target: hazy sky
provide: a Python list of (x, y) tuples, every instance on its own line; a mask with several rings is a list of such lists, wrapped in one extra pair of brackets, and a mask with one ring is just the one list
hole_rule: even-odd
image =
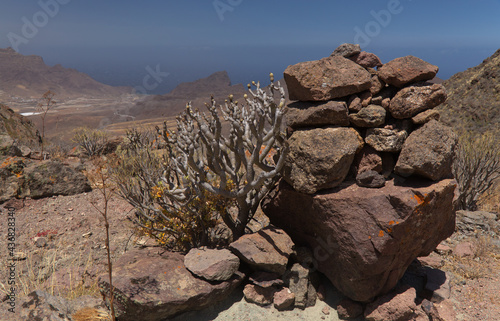
[(142, 80), (151, 70), (159, 70), (158, 87), (146, 90), (157, 93), (169, 91), (180, 81), (191, 81), (221, 70), (227, 70), (234, 83), (265, 79), (270, 71), (280, 75), (288, 65), (307, 60), (312, 60), (327, 56), (342, 42), (359, 42), (364, 50), (374, 52), (385, 62), (397, 57), (412, 54), (440, 66), (439, 76), (445, 78), (476, 65), (500, 48), (500, 0), (385, 0), (381, 1), (371, 0), (316, 0), (310, 1), (288, 0), (186, 0), (182, 1), (164, 0), (0, 0), (0, 48), (13, 47), (21, 53), (41, 55), (49, 65), (58, 63), (88, 73), (98, 80), (112, 84), (141, 86)]

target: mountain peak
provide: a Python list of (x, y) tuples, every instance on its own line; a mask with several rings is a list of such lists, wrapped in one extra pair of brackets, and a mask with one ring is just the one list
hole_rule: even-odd
[(218, 90), (223, 89), (228, 89), (231, 85), (231, 81), (227, 72), (228, 71), (220, 71), (212, 74), (207, 77), (191, 82), (182, 83), (172, 90), (168, 95), (177, 96), (187, 96), (195, 94), (198, 95), (201, 93), (211, 93)]

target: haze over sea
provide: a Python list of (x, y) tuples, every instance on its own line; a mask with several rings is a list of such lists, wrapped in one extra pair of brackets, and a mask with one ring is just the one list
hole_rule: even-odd
[(28, 3), (10, 1), (2, 4), (0, 15), (0, 48), (12, 47), (21, 53), (40, 55), (48, 65), (60, 64), (86, 73), (101, 82), (112, 85), (141, 86), (149, 70), (160, 70), (165, 76), (146, 93), (155, 94), (167, 93), (180, 83), (206, 77), (215, 72), (224, 70), (228, 72), (233, 84), (240, 83), (246, 84), (254, 80), (266, 83), (270, 71), (279, 77), (287, 66), (298, 62), (318, 59), (327, 56), (341, 43), (360, 43), (364, 50), (377, 54), (383, 62), (406, 55), (414, 55), (440, 67), (439, 78), (446, 79), (456, 73), (478, 64), (500, 47), (499, 0), (464, 1), (396, 0), (370, 1), (331, 1), (321, 0), (310, 2), (295, 0), (262, 1), (258, 0), (173, 1), (153, 0), (142, 3), (133, 0), (111, 1), (40, 0)]

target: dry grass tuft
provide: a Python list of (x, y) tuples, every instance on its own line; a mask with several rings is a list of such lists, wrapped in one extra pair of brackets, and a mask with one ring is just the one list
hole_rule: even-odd
[(72, 315), (72, 319), (75, 321), (103, 321), (101, 320), (110, 321), (111, 317), (108, 312), (102, 309), (98, 309), (86, 307), (78, 311)]
[(468, 280), (472, 280), (487, 277), (500, 271), (500, 248), (495, 245), (491, 236), (485, 235), (478, 235), (469, 241), (474, 245), (474, 256), (459, 257), (453, 254), (446, 255), (444, 258), (445, 263), (442, 269), (452, 272), (457, 278), (457, 283)]
[[(58, 249), (62, 247), (61, 240), (54, 249), (50, 249), (44, 248), (38, 251), (27, 251), (26, 258), (17, 262), (17, 274), (16, 279), (19, 285), (19, 291), (18, 296), (21, 298), (36, 290), (41, 290), (45, 291), (51, 295), (60, 296), (71, 300), (81, 296), (88, 295), (99, 298), (100, 294), (97, 282), (96, 280), (89, 284), (86, 274), (91, 270), (93, 262), (91, 251), (87, 258), (80, 255), (75, 259), (69, 262), (68, 267), (83, 267), (83, 273), (76, 273), (76, 268), (74, 275), (72, 269), (69, 270), (69, 286), (65, 285), (60, 285), (55, 273), (67, 259)], [(0, 281), (0, 294), (8, 295), (9, 286)], [(8, 264), (6, 259), (5, 264)]]

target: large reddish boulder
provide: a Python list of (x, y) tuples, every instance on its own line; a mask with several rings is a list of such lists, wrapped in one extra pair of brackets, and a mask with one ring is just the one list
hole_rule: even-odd
[(284, 72), (284, 77), (288, 90), (290, 99), (304, 101), (325, 101), (347, 96), (367, 90), (371, 89), (371, 74), (359, 65), (348, 59), (341, 56), (331, 56), (320, 60), (303, 62), (294, 65), (288, 66)]
[(297, 192), (283, 180), (277, 189), (262, 201), (262, 209), (274, 224), (285, 229), (298, 245), (306, 244), (312, 249), (319, 271), (325, 274), (340, 291), (355, 301), (369, 301), (379, 294), (386, 293), (395, 286), (413, 260), (418, 257), (430, 254), (440, 242), (454, 233), (455, 223), (454, 194), (456, 184), (455, 180), (448, 179), (435, 183), (423, 179), (413, 178), (398, 183), (393, 180), (387, 181), (384, 187), (377, 189), (362, 188), (351, 182), (345, 182), (340, 186), (330, 191), (310, 195)]
[(385, 123), (386, 115), (386, 111), (383, 107), (376, 105), (369, 105), (363, 108), (357, 113), (349, 115), (349, 119), (352, 124), (357, 127), (366, 128), (377, 127), (382, 125)]
[(357, 131), (353, 128), (337, 127), (330, 127), (326, 128), (317, 128), (309, 130), (296, 130), (289, 139), (289, 152), (286, 159), (283, 172), (284, 179), (300, 192), (312, 194), (320, 190), (334, 187), (340, 184), (344, 180), (348, 173), (355, 155), (363, 146), (363, 140)]
[[(186, 268), (184, 264), (184, 256), (178, 253), (162, 251), (155, 248), (144, 249), (132, 250), (121, 256), (113, 266), (114, 303), (117, 318), (121, 321), (158, 321), (167, 319), (183, 312), (202, 309), (219, 302), (226, 298), (242, 281), (244, 276), (241, 272), (237, 272), (226, 282), (209, 282), (194, 276)], [(99, 277), (99, 286), (102, 294), (109, 300), (109, 285), (107, 273)]]
[(458, 141), (457, 136), (451, 128), (435, 120), (431, 120), (420, 128), (411, 133), (405, 142), (403, 146), (395, 168), (395, 172), (400, 175), (406, 177), (412, 175), (419, 175), (436, 181), (451, 176), (455, 148)]
[(419, 58), (410, 55), (405, 57), (397, 58), (385, 64), (378, 69), (378, 77), (386, 83), (401, 88), (409, 84), (421, 81), (431, 80), (435, 77), (439, 69), (438, 67), (427, 62)]
[(438, 106), (446, 100), (447, 96), (445, 88), (439, 84), (435, 84), (431, 85), (425, 85), (411, 86), (401, 89), (391, 101), (390, 103), (389, 110), (393, 117), (399, 119), (411, 118), (419, 113)]
[(403, 130), (396, 129), (380, 128), (369, 128), (366, 133), (365, 142), (374, 149), (379, 152), (399, 152), (402, 148), (406, 138), (408, 137), (407, 131)]
[(287, 125), (288, 126), (294, 129), (305, 127), (317, 127), (334, 125), (341, 126), (348, 126), (349, 124), (348, 111), (346, 103), (342, 101), (331, 101), (318, 103), (308, 102), (301, 102), (299, 101), (288, 104), (285, 109), (285, 114)]

